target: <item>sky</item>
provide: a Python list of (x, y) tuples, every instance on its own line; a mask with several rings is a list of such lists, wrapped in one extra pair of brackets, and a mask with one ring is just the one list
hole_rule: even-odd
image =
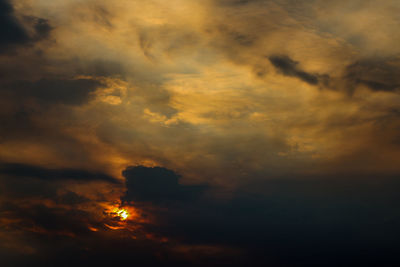
[(250, 266), (290, 267), (305, 266), (399, 266), (400, 209), (400, 59), (400, 0), (168, 0), (0, 0), (0, 257), (2, 266)]

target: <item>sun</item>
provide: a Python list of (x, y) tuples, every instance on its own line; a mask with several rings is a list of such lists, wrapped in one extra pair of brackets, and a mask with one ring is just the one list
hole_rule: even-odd
[(116, 211), (116, 215), (122, 220), (126, 220), (129, 216), (129, 212), (125, 209), (119, 209)]
[(115, 206), (110, 206), (105, 209), (104, 214), (105, 214), (110, 217), (119, 221), (124, 221), (131, 217), (131, 213), (127, 208), (123, 208), (119, 205), (113, 205)]

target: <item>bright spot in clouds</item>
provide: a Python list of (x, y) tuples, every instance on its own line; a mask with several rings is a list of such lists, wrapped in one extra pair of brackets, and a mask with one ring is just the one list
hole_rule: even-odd
[(119, 206), (112, 206), (106, 209), (105, 214), (106, 214), (114, 219), (121, 221), (124, 221), (128, 219), (128, 218), (131, 215), (127, 208), (122, 208), (118, 205)]
[(119, 216), (121, 220), (126, 220), (129, 216), (129, 215), (128, 211), (124, 209), (119, 209), (121, 210), (117, 210), (117, 212), (116, 212), (118, 216)]

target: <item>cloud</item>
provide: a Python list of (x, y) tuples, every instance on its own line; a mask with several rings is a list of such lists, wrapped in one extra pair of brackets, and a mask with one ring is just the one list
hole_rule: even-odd
[(55, 104), (78, 105), (84, 104), (89, 101), (91, 95), (95, 90), (103, 85), (101, 81), (90, 79), (51, 79), (45, 78), (34, 82), (26, 81), (20, 81), (10, 86), (17, 95), (23, 94), (24, 97), (31, 97), (42, 103), (49, 104)]
[(269, 59), (273, 66), (281, 73), (286, 76), (293, 77), (295, 77), (309, 84), (313, 85), (317, 85), (319, 82), (319, 75), (306, 72), (302, 70), (298, 67), (299, 62), (297, 62), (293, 60), (287, 56), (270, 56)]
[(2, 212), (11, 213), (13, 217), (19, 220), (19, 226), (13, 226), (18, 228), (33, 229), (44, 229), (49, 235), (53, 232), (62, 232), (76, 234), (88, 233), (90, 231), (87, 226), (87, 219), (90, 219), (90, 213), (77, 209), (67, 209), (59, 207), (51, 208), (40, 204), (32, 205), (27, 208), (20, 207), (10, 204), (8, 205), (3, 205)]
[(395, 59), (381, 59), (378, 58), (374, 59), (365, 59), (357, 61), (349, 65), (345, 70), (344, 79), (348, 84), (349, 90), (354, 91), (355, 88), (361, 85), (365, 86), (373, 91), (383, 91), (390, 92), (397, 91), (400, 87), (400, 79), (398, 74), (400, 73), (400, 64), (399, 60)]
[[(374, 2), (370, 1), (218, 0), (201, 1), (183, 0), (165, 0), (69, 1), (1, 1), (0, 21), (14, 31), (8, 32), (0, 26), (4, 38), (0, 42), (0, 160), (19, 163), (0, 165), (0, 244), (0, 257), (4, 266), (156, 265), (190, 266), (237, 265), (247, 266), (374, 265), (398, 265), (396, 241), (400, 235), (397, 191), (399, 167), (399, 80), (397, 0)], [(115, 223), (104, 210), (121, 206), (133, 212), (124, 229), (104, 225)]]
[(123, 171), (123, 175), (126, 179), (126, 186), (127, 190), (122, 199), (124, 201), (139, 201), (161, 203), (165, 203), (177, 201), (189, 201), (198, 198), (207, 187), (203, 185), (182, 185), (178, 183), (181, 177), (174, 172), (165, 168), (159, 167), (153, 167), (135, 166), (133, 167), (129, 167)]
[(41, 18), (35, 18), (36, 21), (34, 25), (34, 28), (36, 32), (36, 36), (34, 37), (37, 41), (38, 40), (44, 39), (49, 37), (51, 32), (53, 29), (54, 28), (50, 25), (49, 20)]
[(120, 182), (118, 180), (106, 174), (102, 173), (95, 173), (84, 170), (74, 169), (50, 169), (34, 166), (22, 164), (15, 164), (9, 163), (7, 164), (0, 164), (0, 174), (7, 175), (16, 178), (33, 178), (37, 179), (50, 181), (63, 180), (69, 180), (86, 182), (93, 181), (102, 181), (117, 184)]
[(28, 34), (24, 28), (17, 20), (14, 15), (13, 10), (11, 3), (7, 0), (0, 0), (0, 37), (1, 35), (0, 42), (0, 51), (13, 45), (23, 44), (27, 42), (31, 39)]
[[(336, 266), (346, 260), (345, 266), (381, 262), (384, 258), (390, 265), (398, 262), (394, 248), (400, 233), (397, 228), (400, 216), (395, 210), (399, 199), (397, 195), (398, 182), (395, 176), (358, 175), (354, 177), (309, 177), (301, 179), (283, 178), (256, 183), (250, 181), (228, 198), (221, 198), (209, 195), (195, 200), (187, 197), (182, 191), (200, 193), (192, 187), (179, 185), (179, 176), (172, 171), (161, 167), (149, 168), (140, 166), (127, 168), (126, 179), (147, 179), (147, 185), (136, 183), (135, 192), (128, 186), (129, 194), (136, 194), (137, 198), (131, 198), (139, 208), (156, 220), (142, 222), (142, 228), (133, 232), (124, 229), (111, 232), (101, 224), (108, 221), (98, 217), (100, 210), (87, 210), (83, 207), (98, 205), (93, 199), (83, 199), (75, 193), (66, 193), (68, 201), (60, 201), (63, 196), (47, 196), (40, 193), (36, 196), (45, 198), (42, 204), (37, 204), (37, 199), (14, 197), (0, 204), (0, 212), (3, 216), (0, 224), (4, 224), (4, 215), (10, 222), (5, 225), (13, 234), (20, 233), (35, 248), (35, 252), (24, 254), (22, 247), (13, 250), (2, 260), (5, 266), (23, 266), (27, 261), (32, 265), (43, 264), (45, 258), (47, 262), (71, 265), (106, 263), (131, 264), (133, 260), (125, 254), (136, 255), (134, 262), (146, 266), (180, 266), (217, 266), (222, 263), (232, 266), (263, 265), (282, 266), (307, 266), (323, 262), (327, 266)], [(166, 237), (169, 241), (162, 243), (146, 238), (146, 234)], [(53, 199), (57, 200), (56, 206), (47, 204)], [(97, 231), (90, 230), (88, 226), (97, 227)], [(6, 250), (0, 243), (0, 252)]]
[(29, 26), (33, 28), (34, 34), (31, 34), (24, 24), (20, 22), (17, 18), (14, 13), (14, 9), (11, 2), (8, 0), (0, 0), (0, 37), (1, 35), (0, 44), (0, 53), (13, 48), (18, 45), (29, 45), (33, 42), (48, 38), (53, 28), (49, 23), (50, 22), (46, 19), (29, 16), (26, 16), (25, 19)]
[(333, 79), (326, 74), (323, 75), (315, 73), (310, 73), (302, 70), (299, 66), (299, 62), (293, 60), (287, 56), (275, 56), (277, 55), (268, 57), (272, 65), (282, 74), (289, 77), (295, 77), (311, 85), (319, 85), (323, 88), (334, 90), (339, 90), (344, 89), (345, 92), (354, 93), (355, 90), (361, 86), (365, 86), (372, 91), (396, 92), (400, 87), (400, 80), (397, 78), (400, 71), (400, 66), (398, 60), (394, 59), (379, 59), (381, 58), (362, 59), (354, 62), (345, 67), (343, 74)]
[[(48, 266), (56, 264), (58, 266), (122, 265), (138, 264), (142, 266), (182, 266), (203, 265), (210, 261), (212, 267), (215, 260), (229, 262), (233, 255), (228, 251), (215, 246), (187, 246), (167, 241), (161, 241), (156, 238), (151, 238), (152, 233), (144, 232), (135, 218), (127, 223), (128, 228), (112, 229), (104, 225), (116, 223), (104, 213), (104, 206), (116, 199), (100, 196), (103, 192), (100, 187), (90, 181), (80, 180), (78, 185), (70, 184), (68, 179), (44, 179), (41, 173), (40, 177), (30, 170), (30, 176), (23, 179), (18, 175), (26, 175), (21, 173), (14, 177), (15, 171), (3, 171), (0, 175), (1, 192), (0, 205), (0, 237), (8, 243), (0, 242), (0, 254), (2, 258), (2, 266)], [(113, 191), (119, 189), (111, 184), (106, 187)], [(92, 195), (88, 192), (87, 185), (96, 193)], [(68, 190), (70, 189), (78, 190), (79, 194)]]
[[(333, 177), (307, 177), (307, 179), (278, 179), (248, 184), (239, 190), (229, 199), (208, 198), (193, 202), (182, 201), (168, 204), (166, 209), (151, 209), (159, 224), (144, 226), (150, 231), (175, 239), (196, 244), (217, 244), (221, 246), (233, 246), (246, 252), (245, 265), (267, 263), (278, 266), (285, 264), (289, 266), (304, 266), (321, 263), (328, 266), (336, 266), (345, 260), (347, 266), (377, 262), (384, 259), (391, 263), (398, 262), (395, 251), (382, 248), (394, 248), (397, 239), (392, 237), (400, 234), (396, 227), (400, 217), (395, 211), (398, 200), (395, 190), (398, 182), (394, 176), (380, 177), (360, 174), (355, 177), (344, 177), (340, 179)], [(157, 206), (157, 202), (152, 203)]]

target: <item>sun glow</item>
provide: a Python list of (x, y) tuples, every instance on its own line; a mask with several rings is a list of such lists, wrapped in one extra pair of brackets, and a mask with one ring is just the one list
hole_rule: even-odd
[(126, 220), (129, 216), (129, 212), (125, 209), (119, 209), (114, 213), (116, 213), (118, 217), (122, 220)]
[(105, 208), (104, 214), (108, 215), (106, 216), (110, 218), (111, 218), (115, 221), (125, 221), (132, 218), (136, 217), (136, 213), (134, 209), (133, 208), (123, 207), (119, 206), (121, 205), (113, 205)]
[(109, 215), (114, 218), (118, 220), (123, 221), (127, 220), (130, 215), (130, 214), (127, 209), (117, 207), (114, 207), (109, 211)]

